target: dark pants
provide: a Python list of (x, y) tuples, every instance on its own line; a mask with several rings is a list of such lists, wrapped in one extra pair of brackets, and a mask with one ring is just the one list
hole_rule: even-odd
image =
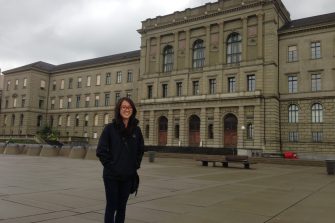
[(125, 219), (126, 205), (129, 197), (131, 186), (132, 181), (130, 180), (116, 180), (104, 177), (104, 181), (106, 196), (106, 202), (105, 219), (105, 223), (124, 223)]

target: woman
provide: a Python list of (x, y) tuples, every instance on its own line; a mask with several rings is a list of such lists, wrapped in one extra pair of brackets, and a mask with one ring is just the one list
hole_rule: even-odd
[(135, 118), (137, 111), (132, 100), (128, 98), (121, 98), (118, 102), (115, 108), (115, 116), (112, 122), (105, 127), (100, 137), (96, 154), (103, 166), (103, 177), (106, 195), (105, 223), (123, 223), (125, 219), (126, 205), (131, 191), (134, 178), (137, 174), (136, 170), (140, 168), (140, 166), (144, 150), (144, 143), (142, 133), (140, 128), (138, 125), (138, 120)]

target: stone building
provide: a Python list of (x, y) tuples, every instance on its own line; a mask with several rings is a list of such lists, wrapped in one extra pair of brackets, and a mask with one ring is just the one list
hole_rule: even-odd
[(3, 101), (5, 105), (1, 112), (0, 123), (3, 127), (0, 134), (6, 135), (10, 134), (19, 135), (34, 134), (36, 130), (46, 123), (60, 130), (62, 136), (69, 138), (73, 136), (87, 137), (90, 143), (96, 143), (104, 124), (111, 120), (116, 99), (123, 96), (132, 97), (137, 104), (141, 126), (147, 145), (192, 146), (259, 149), (273, 151), (289, 149), (307, 151), (331, 151), (335, 144), (334, 124), (335, 102), (335, 69), (334, 65), (335, 47), (335, 13), (291, 21), (290, 15), (280, 0), (220, 0), (202, 6), (142, 21), (142, 26), (138, 31), (141, 35), (141, 49), (137, 51), (55, 66), (43, 62), (39, 62), (5, 72)]

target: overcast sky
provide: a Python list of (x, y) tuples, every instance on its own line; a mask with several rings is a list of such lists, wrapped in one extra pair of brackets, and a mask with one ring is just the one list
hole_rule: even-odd
[[(168, 14), (204, 4), (208, 2), (215, 2), (215, 0), (134, 0), (0, 0), (0, 67), (3, 71), (35, 62), (42, 61), (56, 65), (69, 62), (115, 54), (140, 49), (140, 36), (136, 31), (141, 28), (141, 21), (161, 15)], [(296, 19), (328, 13), (335, 12), (335, 5), (334, 0), (282, 0), (291, 14), (291, 19)]]

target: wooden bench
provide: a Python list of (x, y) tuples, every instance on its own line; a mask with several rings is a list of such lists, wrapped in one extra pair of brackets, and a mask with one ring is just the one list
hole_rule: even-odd
[(228, 167), (228, 163), (231, 162), (241, 163), (243, 164), (245, 169), (249, 169), (251, 164), (252, 164), (256, 162), (251, 162), (248, 157), (249, 156), (233, 155), (227, 155), (225, 156), (201, 156), (196, 158), (196, 161), (200, 161), (202, 162), (202, 166), (208, 166), (208, 163), (213, 163), (213, 167), (215, 167), (217, 162), (223, 163), (222, 164), (223, 167)]

